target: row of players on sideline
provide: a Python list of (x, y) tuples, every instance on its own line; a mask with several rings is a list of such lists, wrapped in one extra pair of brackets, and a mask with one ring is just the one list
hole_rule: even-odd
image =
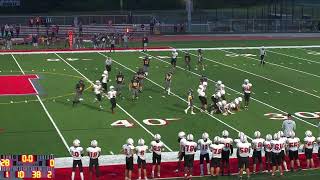
[[(298, 153), (299, 149), (304, 150), (307, 163), (307, 168), (313, 168), (315, 167), (312, 155), (314, 146), (318, 142), (318, 157), (320, 160), (320, 136), (316, 139), (309, 130), (305, 132), (305, 136), (302, 142), (295, 135), (294, 131), (289, 131), (286, 137), (283, 131), (279, 131), (273, 135), (267, 133), (266, 139), (262, 139), (260, 131), (254, 131), (254, 138), (251, 143), (248, 142), (247, 137), (243, 132), (239, 132), (238, 139), (231, 139), (227, 130), (222, 131), (222, 137), (216, 136), (211, 141), (207, 132), (203, 133), (202, 138), (195, 142), (192, 134), (187, 135), (183, 132), (179, 132), (178, 139), (180, 149), (178, 155), (179, 159), (176, 172), (179, 171), (181, 162), (184, 158), (184, 172), (185, 178), (191, 179), (193, 172), (194, 156), (197, 151), (200, 151), (200, 171), (202, 176), (206, 173), (212, 176), (220, 176), (220, 167), (224, 176), (225, 167), (227, 170), (227, 174), (230, 175), (229, 157), (233, 154), (233, 144), (235, 144), (238, 161), (239, 177), (242, 178), (244, 169), (248, 177), (250, 177), (249, 162), (249, 158), (252, 152), (253, 164), (253, 174), (255, 174), (257, 169), (257, 163), (260, 167), (258, 171), (262, 172), (263, 168), (262, 159), (262, 151), (264, 151), (266, 160), (264, 169), (267, 172), (271, 171), (271, 175), (274, 176), (277, 169), (279, 170), (281, 177), (283, 174), (282, 164), (284, 166), (284, 170), (289, 171), (284, 157), (288, 155), (290, 160), (290, 169), (294, 172), (295, 161), (300, 171), (301, 169), (300, 162)], [(155, 178), (155, 171), (157, 171), (157, 177), (160, 178), (161, 153), (165, 150), (160, 134), (156, 134), (153, 141), (150, 144), (150, 149), (142, 138), (138, 140), (138, 145), (134, 147), (134, 140), (130, 137), (122, 148), (122, 153), (126, 156), (125, 160), (126, 164), (125, 174), (126, 180), (131, 180), (134, 162), (132, 157), (137, 154), (138, 174), (140, 180), (143, 174), (144, 180), (148, 177), (146, 169), (147, 164), (146, 159), (146, 152), (152, 152), (152, 168), (151, 177)], [(74, 180), (75, 173), (75, 169), (78, 165), (80, 169), (80, 178), (84, 180), (82, 164), (83, 149), (80, 145), (80, 141), (76, 139), (70, 148), (70, 152), (73, 158), (72, 180)], [(90, 147), (86, 150), (87, 154), (90, 158), (89, 167), (91, 180), (93, 172), (93, 166), (95, 170), (96, 177), (99, 177), (99, 164), (98, 159), (100, 155), (101, 151), (96, 140), (93, 140)]]

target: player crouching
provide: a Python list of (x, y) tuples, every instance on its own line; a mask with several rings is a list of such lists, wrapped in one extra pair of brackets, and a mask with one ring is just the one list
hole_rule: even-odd
[(73, 142), (73, 146), (71, 146), (69, 150), (71, 155), (72, 155), (73, 161), (72, 171), (71, 180), (74, 180), (76, 167), (78, 166), (79, 167), (81, 180), (84, 180), (83, 170), (82, 159), (83, 153), (83, 149), (84, 148), (80, 147), (80, 141), (77, 139), (76, 138)]
[(145, 155), (148, 148), (149, 147), (145, 145), (145, 143), (144, 139), (139, 139), (138, 142), (138, 146), (136, 146), (136, 153), (138, 157), (137, 162), (138, 166), (138, 170), (139, 180), (141, 180), (141, 169), (143, 169), (144, 178), (147, 179), (146, 164), (146, 157)]
[(199, 139), (198, 142), (198, 149), (200, 149), (200, 168), (201, 176), (204, 176), (204, 160), (206, 160), (207, 169), (207, 173), (209, 176), (210, 172), (210, 161), (209, 152), (209, 148), (212, 143), (212, 142), (209, 138), (208, 132), (207, 134), (206, 132), (202, 134), (202, 139)]
[(127, 143), (122, 146), (122, 152), (126, 157), (126, 161), (125, 178), (127, 180), (131, 180), (133, 168), (133, 159), (134, 149), (135, 149), (133, 145), (134, 143), (133, 139), (131, 138), (130, 137), (127, 141)]
[(191, 89), (189, 89), (188, 96), (188, 100), (187, 98), (188, 102), (188, 107), (184, 110), (185, 112), (185, 114), (187, 114), (189, 109), (191, 109), (191, 114), (194, 115), (195, 114), (193, 110), (194, 109), (193, 104), (194, 98), (193, 94), (193, 90)]
[(296, 161), (297, 165), (299, 170), (301, 170), (300, 162), (298, 152), (300, 141), (300, 139), (296, 137), (295, 138), (295, 133), (292, 131), (290, 131), (288, 135), (289, 135), (289, 139), (288, 137), (287, 142), (289, 151), (289, 155), (291, 167), (291, 171), (294, 171), (294, 161)]
[(192, 134), (188, 134), (186, 140), (183, 145), (184, 145), (185, 159), (184, 168), (185, 166), (185, 172), (184, 177), (187, 179), (192, 179), (193, 172), (194, 158), (195, 153), (197, 149), (197, 143), (193, 141), (194, 139), (193, 135)]
[(210, 145), (210, 149), (212, 153), (211, 166), (211, 176), (219, 176), (220, 169), (220, 165), (222, 156), (222, 151), (225, 146), (224, 144), (220, 143), (219, 139), (221, 139), (217, 136), (215, 136), (213, 141), (215, 143)]
[(93, 170), (93, 166), (95, 167), (95, 171), (96, 177), (98, 180), (100, 173), (99, 168), (99, 164), (98, 159), (101, 153), (101, 149), (102, 148), (98, 147), (98, 142), (96, 140), (92, 140), (91, 142), (91, 146), (86, 149), (88, 150), (86, 150), (90, 159), (89, 164), (89, 179), (91, 180), (92, 178)]
[(256, 172), (256, 168), (257, 162), (258, 160), (260, 166), (259, 170), (261, 174), (263, 168), (262, 165), (262, 151), (263, 145), (265, 140), (262, 138), (261, 137), (261, 133), (259, 131), (255, 131), (254, 135), (255, 139), (254, 138), (252, 142), (254, 151), (253, 152), (253, 174), (257, 173)]
[(155, 171), (156, 165), (157, 167), (157, 177), (160, 178), (160, 170), (161, 158), (161, 154), (164, 149), (164, 145), (162, 141), (161, 140), (160, 142), (161, 138), (160, 134), (156, 134), (154, 137), (154, 141), (151, 142), (151, 147), (150, 151), (153, 152), (152, 159), (153, 163), (152, 168), (152, 178), (154, 179)]

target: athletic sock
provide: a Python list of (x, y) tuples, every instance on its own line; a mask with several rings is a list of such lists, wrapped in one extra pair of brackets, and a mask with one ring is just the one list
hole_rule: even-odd
[(83, 172), (80, 172), (80, 174), (81, 180), (84, 180), (84, 177)]
[(75, 174), (75, 172), (72, 172), (71, 180), (74, 180)]

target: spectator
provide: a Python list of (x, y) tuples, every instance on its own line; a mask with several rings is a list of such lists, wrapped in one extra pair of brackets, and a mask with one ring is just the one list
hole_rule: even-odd
[(79, 34), (82, 35), (83, 31), (82, 22), (80, 20), (79, 25)]
[(153, 20), (150, 24), (150, 33), (153, 34), (154, 32), (154, 24)]
[(184, 24), (182, 22), (180, 25), (180, 32), (185, 32)]
[(1, 25), (1, 36), (4, 37), (5, 33), (5, 25)]
[(32, 18), (30, 18), (29, 21), (29, 26), (32, 27), (33, 27), (34, 23), (34, 19)]
[(11, 37), (14, 37), (14, 29), (13, 25), (10, 25), (9, 28), (9, 32), (10, 30)]
[(125, 33), (122, 38), (123, 38), (124, 49), (125, 47), (127, 50), (128, 46), (128, 37), (127, 33)]
[(5, 37), (7, 37), (9, 32), (9, 25), (7, 23), (5, 26)]
[(55, 32), (56, 38), (58, 36), (59, 30), (59, 26), (57, 25), (55, 25)]
[(17, 37), (19, 37), (20, 31), (20, 24), (18, 24), (15, 26), (16, 36)]
[(174, 26), (174, 33), (176, 33), (178, 28), (177, 29), (177, 25), (175, 23)]

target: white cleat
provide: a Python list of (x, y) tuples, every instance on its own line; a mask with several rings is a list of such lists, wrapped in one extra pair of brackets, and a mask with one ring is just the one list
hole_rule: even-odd
[(195, 115), (197, 113), (191, 112), (192, 115)]
[(184, 110), (184, 111), (186, 115), (188, 111), (186, 110)]

